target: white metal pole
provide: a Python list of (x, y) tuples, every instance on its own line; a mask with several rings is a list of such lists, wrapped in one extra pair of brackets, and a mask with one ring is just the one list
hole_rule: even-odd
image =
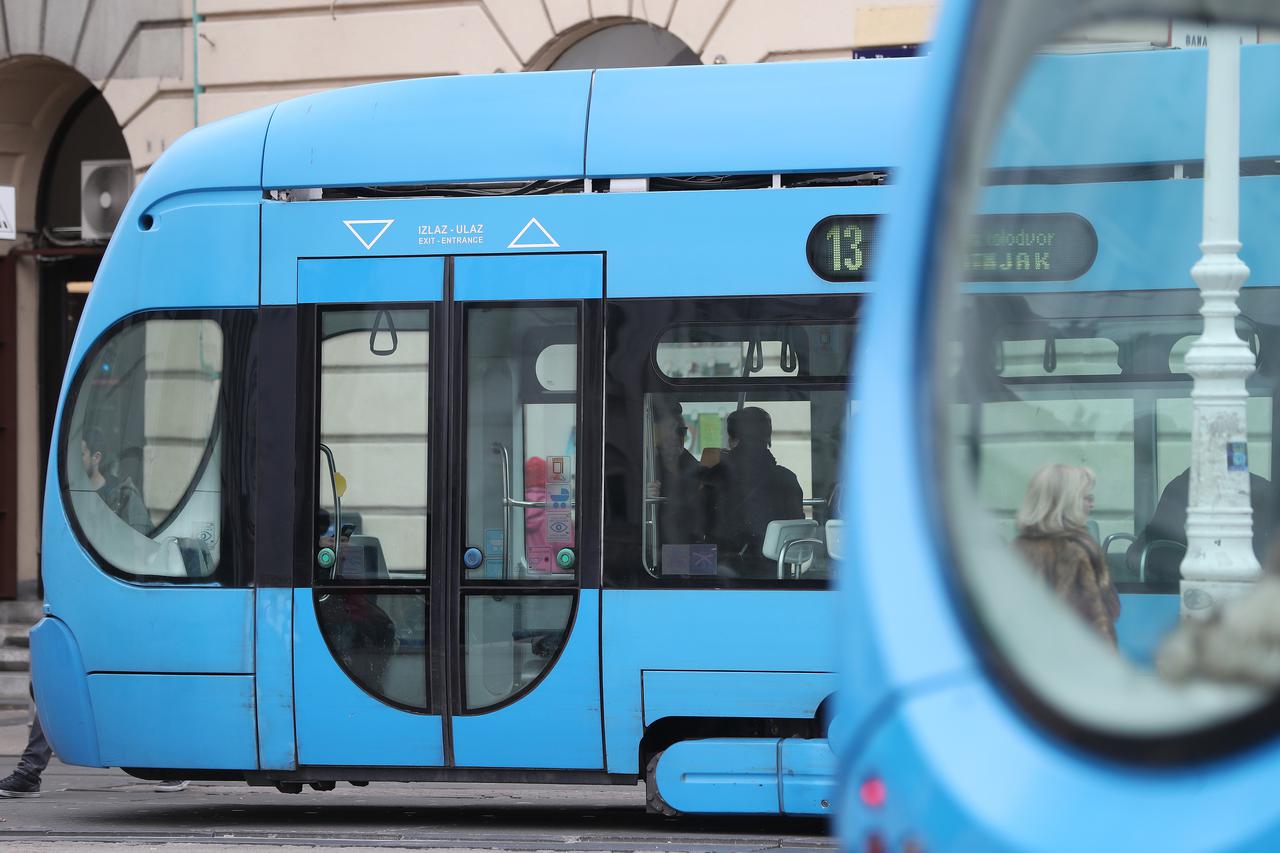
[(1228, 27), (1214, 26), (1209, 29), (1202, 254), (1190, 272), (1202, 293), (1203, 334), (1191, 346), (1185, 362), (1193, 380), (1190, 491), (1187, 524), (1188, 551), (1181, 565), (1182, 615), (1199, 618), (1250, 589), (1261, 571), (1252, 549), (1252, 521), (1247, 449), (1246, 378), (1254, 371), (1255, 359), (1249, 347), (1236, 333), (1237, 297), (1250, 269), (1238, 257), (1239, 176), (1240, 32)]

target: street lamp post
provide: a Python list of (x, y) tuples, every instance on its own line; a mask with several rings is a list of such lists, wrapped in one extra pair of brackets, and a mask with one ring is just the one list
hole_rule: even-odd
[(1250, 269), (1238, 258), (1239, 180), (1239, 90), (1240, 46), (1239, 31), (1214, 25), (1208, 35), (1208, 85), (1206, 120), (1202, 255), (1190, 272), (1202, 293), (1203, 334), (1192, 344), (1186, 358), (1187, 370), (1193, 378), (1190, 493), (1187, 522), (1187, 553), (1181, 565), (1181, 609), (1184, 617), (1203, 617), (1227, 601), (1248, 591), (1261, 572), (1252, 548), (1252, 520), (1247, 448), (1246, 378), (1255, 370), (1255, 356), (1236, 332), (1237, 298)]

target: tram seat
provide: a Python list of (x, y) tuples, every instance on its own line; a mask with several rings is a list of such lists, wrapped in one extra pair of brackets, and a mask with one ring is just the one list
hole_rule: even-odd
[(844, 519), (828, 519), (825, 524), (825, 532), (826, 548), (828, 556), (833, 559), (842, 559), (844, 554), (843, 542)]
[(769, 560), (777, 562), (779, 579), (784, 579), (788, 566), (797, 567), (812, 560), (814, 556), (814, 545), (822, 546), (823, 542), (818, 537), (818, 522), (810, 519), (771, 520), (767, 526), (761, 549), (762, 555)]
[(197, 538), (177, 538), (175, 544), (184, 567), (186, 576), (193, 578), (206, 578), (214, 574), (213, 555), (206, 542)]
[(355, 581), (390, 578), (380, 540), (374, 536), (353, 534), (343, 544), (338, 578)]

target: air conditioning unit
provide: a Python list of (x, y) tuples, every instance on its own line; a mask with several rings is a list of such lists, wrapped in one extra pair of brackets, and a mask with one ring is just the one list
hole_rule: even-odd
[(81, 162), (81, 240), (109, 239), (120, 218), (133, 187), (134, 170), (130, 160), (87, 160)]

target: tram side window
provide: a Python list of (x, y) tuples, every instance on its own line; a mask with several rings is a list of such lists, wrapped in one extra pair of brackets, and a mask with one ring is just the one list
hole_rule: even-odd
[(773, 300), (690, 300), (665, 308), (649, 304), (614, 304), (611, 309), (611, 327), (626, 318), (610, 349), (606, 479), (606, 545), (612, 566), (635, 565), (644, 573), (624, 581), (615, 567), (610, 573), (612, 582), (690, 586), (787, 586), (828, 581), (838, 555), (843, 523), (837, 508), (840, 440), (849, 411), (848, 380), (854, 323), (812, 318), (853, 317), (855, 304), (842, 300), (786, 298)]
[(73, 404), (63, 436), (63, 486), (69, 509), (82, 537), (106, 566), (126, 576), (174, 582), (215, 580), (222, 558), (224, 465), (229, 448), (240, 440), (226, 436), (225, 360), (235, 353), (217, 319), (160, 317), (125, 323), (94, 350), (73, 388)]
[(834, 518), (827, 505), (835, 485), (830, 476), (837, 462), (832, 434), (815, 433), (815, 421), (831, 423), (847, 404), (840, 391), (767, 398), (754, 395), (740, 406), (738, 400), (686, 394), (647, 394), (644, 402), (652, 452), (644, 461), (645, 540), (643, 549), (645, 569), (654, 577), (685, 578), (713, 577), (780, 580), (827, 579), (831, 570), (824, 525)]
[(984, 506), (996, 516), (1004, 539), (1011, 543), (1017, 536), (1015, 516), (1034, 472), (1048, 460), (1087, 467), (1097, 474), (1089, 532), (1101, 543), (1113, 534), (1130, 534), (1134, 528), (1134, 400), (1123, 398), (1088, 398), (1055, 387), (1039, 390), (1023, 389), (1023, 399), (988, 402), (981, 407), (982, 454), (978, 466), (978, 483)]
[[(1190, 336), (1179, 335), (1198, 320), (1170, 312), (1168, 316), (1124, 321), (1089, 319), (1076, 324), (1113, 337), (1069, 338), (1070, 324), (1060, 322), (1052, 335), (1040, 338), (1007, 337), (1010, 328), (999, 331), (1000, 345), (990, 351), (985, 338), (974, 350), (995, 353), (989, 364), (969, 363), (975, 372), (988, 375), (974, 390), (998, 397), (973, 408), (959, 403), (956, 419), (980, 438), (975, 471), (980, 494), (1007, 544), (1018, 536), (1015, 518), (1034, 473), (1047, 462), (1086, 467), (1096, 476), (1087, 523), (1088, 532), (1105, 553), (1111, 576), (1123, 592), (1171, 593), (1177, 590), (1186, 544), (1186, 516), (1189, 500), (1191, 403), (1184, 362)], [(1266, 501), (1271, 468), (1272, 399), (1257, 394), (1247, 400), (1248, 456), (1254, 511), (1255, 555), (1263, 559), (1273, 519)], [(1130, 374), (1119, 370), (1122, 351)], [(1238, 331), (1247, 338), (1249, 328), (1242, 320)], [(999, 304), (988, 313), (999, 314)]]

